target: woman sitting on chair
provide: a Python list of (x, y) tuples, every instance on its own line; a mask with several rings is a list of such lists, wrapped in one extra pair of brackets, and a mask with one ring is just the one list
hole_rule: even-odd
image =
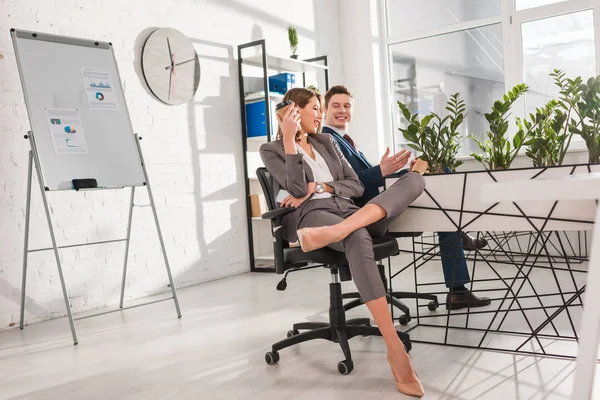
[[(277, 115), (279, 123), (278, 140), (262, 145), (259, 151), (267, 169), (281, 187), (290, 194), (280, 203), (281, 207), (297, 207), (296, 211), (285, 217), (283, 223), (284, 238), (292, 243), (298, 238), (303, 251), (310, 251), (327, 246), (338, 251), (345, 252), (354, 281), (361, 296), (371, 313), (385, 341), (388, 351), (387, 357), (399, 392), (422, 397), (423, 389), (394, 326), (386, 299), (386, 293), (374, 257), (372, 237), (380, 237), (384, 235), (392, 219), (401, 213), (424, 191), (425, 183), (422, 174), (427, 168), (426, 163), (419, 161), (411, 166), (413, 171), (401, 176), (397, 182), (362, 208), (357, 207), (351, 199), (361, 196), (364, 189), (357, 176), (329, 135), (319, 135), (322, 116), (318, 95), (309, 89), (295, 88), (287, 92), (284, 99), (293, 101), (290, 105), (278, 111)], [(406, 164), (411, 154), (406, 152)]]

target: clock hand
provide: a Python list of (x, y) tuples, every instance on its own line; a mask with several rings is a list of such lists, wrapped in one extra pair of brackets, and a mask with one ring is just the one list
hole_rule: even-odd
[[(175, 77), (175, 69), (174, 66), (171, 70), (170, 74), (169, 83), (169, 95), (168, 99), (170, 100), (172, 90), (173, 86), (172, 82), (174, 77)], [(173, 54), (173, 63), (175, 62), (175, 58)]]
[(173, 66), (178, 66), (191, 62), (196, 60), (196, 58), (192, 58), (192, 59), (182, 62), (176, 64)]
[(191, 62), (196, 60), (196, 58), (195, 58), (182, 62), (174, 64), (176, 65), (170, 66), (165, 67), (166, 70), (171, 70), (178, 66)]
[(169, 38), (168, 37), (166, 38), (168, 47), (170, 63), (171, 67), (175, 66), (174, 65), (173, 56), (171, 49)]
[[(169, 91), (175, 92), (175, 67), (174, 65), (172, 71), (171, 69), (171, 73), (173, 76), (173, 83), (171, 87), (172, 89), (174, 89)], [(173, 54), (173, 64), (175, 64), (175, 54)], [(170, 98), (170, 95), (169, 96)]]

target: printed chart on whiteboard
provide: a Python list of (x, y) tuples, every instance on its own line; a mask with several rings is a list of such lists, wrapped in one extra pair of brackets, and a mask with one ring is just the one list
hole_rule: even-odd
[(88, 154), (87, 144), (81, 122), (79, 111), (75, 109), (47, 109), (48, 124), (54, 147), (55, 154), (59, 155), (72, 154)]
[(82, 79), (85, 87), (86, 95), (91, 110), (103, 110), (118, 111), (119, 107), (116, 94), (113, 85), (113, 81), (111, 75), (110, 70), (106, 69), (90, 68), (81, 68)]

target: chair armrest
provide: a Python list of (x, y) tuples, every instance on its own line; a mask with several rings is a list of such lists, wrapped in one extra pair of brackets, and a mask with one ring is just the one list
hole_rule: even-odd
[(389, 236), (397, 238), (408, 237), (418, 237), (422, 235), (424, 233), (422, 232), (386, 232), (386, 236)]
[(281, 228), (283, 217), (295, 211), (296, 207), (284, 207), (269, 211), (263, 214), (262, 213), (262, 218), (271, 220), (273, 240), (273, 244), (276, 274), (283, 274), (285, 271), (285, 267), (283, 262), (284, 258), (284, 254), (283, 233)]
[(294, 207), (283, 207), (285, 208), (280, 208), (266, 212), (266, 213), (262, 214), (262, 218), (265, 219), (276, 220), (274, 219), (280, 218), (296, 210), (296, 208)]

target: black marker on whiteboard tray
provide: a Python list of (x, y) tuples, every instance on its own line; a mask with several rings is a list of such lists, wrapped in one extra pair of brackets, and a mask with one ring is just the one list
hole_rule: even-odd
[(90, 178), (88, 179), (73, 179), (72, 182), (72, 188), (77, 191), (81, 189), (86, 189), (99, 188), (97, 184), (97, 183), (96, 179)]

